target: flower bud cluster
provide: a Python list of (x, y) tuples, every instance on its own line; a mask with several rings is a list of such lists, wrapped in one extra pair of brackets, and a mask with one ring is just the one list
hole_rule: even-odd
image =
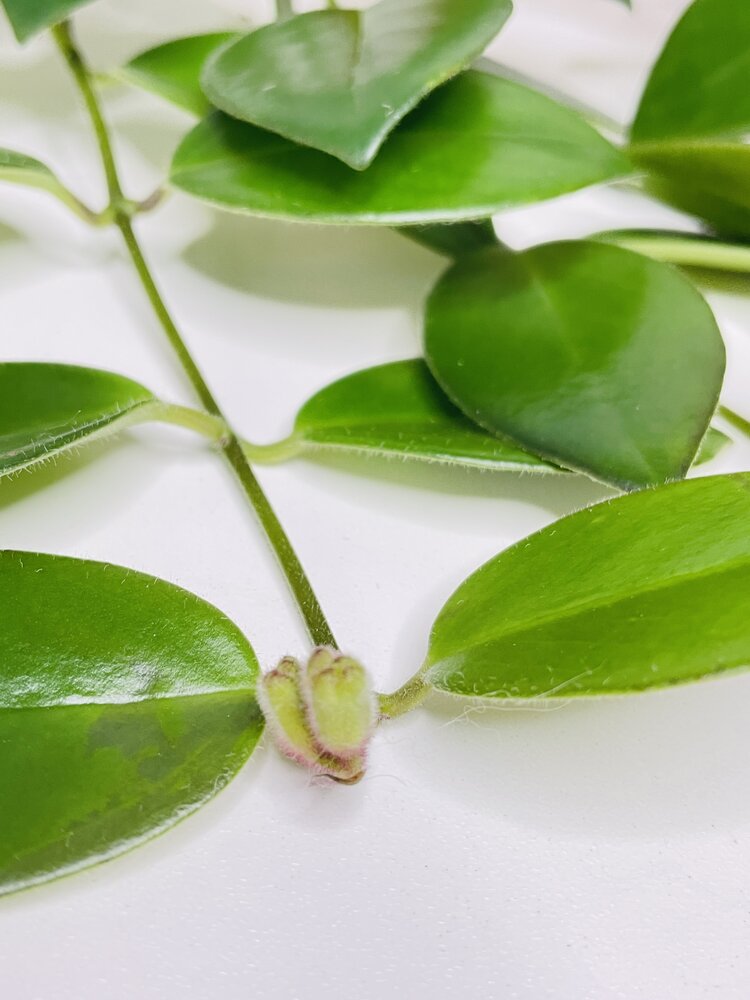
[(340, 782), (353, 783), (361, 779), (365, 771), (368, 746), (378, 720), (378, 704), (366, 670), (355, 660), (325, 646), (315, 649), (304, 667), (293, 657), (283, 658), (276, 668), (263, 676), (259, 685), (258, 698), (269, 728), (281, 752), (317, 774), (328, 776)]

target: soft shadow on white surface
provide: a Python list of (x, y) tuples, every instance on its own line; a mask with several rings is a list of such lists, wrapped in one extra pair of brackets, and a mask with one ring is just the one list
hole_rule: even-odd
[[(747, 726), (747, 703), (750, 696), (750, 676), (739, 674), (684, 687), (636, 696), (601, 699), (497, 705), (439, 695), (430, 698), (416, 737), (405, 721), (399, 748), (411, 781), (428, 782), (434, 791), (482, 814), (501, 816), (522, 827), (551, 835), (583, 839), (640, 840), (742, 827), (750, 823), (750, 798), (746, 793), (750, 733)], [(390, 740), (400, 740), (397, 729)]]
[(306, 225), (259, 219), (236, 214), (216, 212), (209, 231), (188, 245), (183, 256), (188, 264), (220, 284), (264, 298), (309, 305), (348, 308), (395, 308), (412, 304), (427, 293), (441, 271), (449, 262), (383, 227), (343, 227)]
[(354, 476), (377, 485), (377, 492), (364, 494), (365, 505), (371, 500), (382, 511), (382, 485), (392, 486), (394, 505), (404, 498), (397, 491), (412, 490), (445, 496), (487, 498), (534, 505), (557, 517), (616, 495), (616, 491), (581, 475), (558, 475), (482, 469), (360, 454), (340, 455), (319, 452), (314, 458), (296, 460), (314, 465), (310, 473), (324, 488), (328, 481), (332, 490), (340, 489), (340, 476)]

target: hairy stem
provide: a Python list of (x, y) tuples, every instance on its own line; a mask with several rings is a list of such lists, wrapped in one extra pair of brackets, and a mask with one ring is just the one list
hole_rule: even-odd
[(407, 713), (420, 705), (430, 693), (431, 687), (424, 679), (424, 671), (422, 667), (412, 678), (396, 691), (390, 694), (380, 694), (378, 697), (380, 713), (383, 718), (394, 718)]
[(106, 178), (114, 224), (120, 231), (137, 274), (155, 313), (197, 396), (208, 414), (222, 421), (225, 431), (218, 441), (223, 456), (234, 473), (255, 513), (280, 564), (312, 640), (315, 644), (336, 646), (336, 642), (309, 580), (281, 524), (255, 476), (241, 443), (230, 426), (185, 343), (156, 285), (131, 223), (131, 204), (124, 196), (109, 135), (89, 71), (73, 41), (69, 25), (65, 23), (53, 28), (53, 35), (81, 93), (94, 129)]

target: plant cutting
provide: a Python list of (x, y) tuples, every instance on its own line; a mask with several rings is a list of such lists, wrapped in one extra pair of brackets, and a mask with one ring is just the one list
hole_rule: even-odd
[[(62, 185), (54, 168), (18, 150), (0, 150), (0, 180), (44, 190), (93, 227), (113, 227), (195, 397), (195, 407), (177, 405), (118, 373), (59, 364), (0, 362), (0, 475), (15, 473), (138, 424), (173, 423), (209, 440), (234, 475), (277, 559), (310, 638), (309, 658), (291, 659), (280, 635), (277, 661), (261, 671), (249, 639), (217, 609), (170, 583), (110, 564), (9, 549), (0, 553), (0, 708), (4, 730), (2, 812), (11, 817), (0, 832), (0, 892), (16, 891), (113, 857), (175, 824), (218, 792), (254, 753), (265, 727), (281, 752), (322, 778), (349, 785), (362, 779), (376, 727), (421, 706), (434, 690), (468, 698), (521, 700), (631, 694), (744, 668), (750, 660), (750, 474), (685, 478), (730, 442), (716, 418), (747, 434), (748, 422), (719, 403), (726, 362), (720, 328), (697, 286), (676, 264), (750, 273), (743, 221), (750, 189), (744, 136), (750, 126), (750, 103), (725, 99), (750, 84), (750, 17), (727, 0), (695, 0), (675, 28), (652, 72), (628, 138), (614, 143), (581, 113), (477, 59), (511, 15), (510, 0), (381, 0), (362, 12), (330, 6), (303, 15), (280, 3), (277, 21), (250, 31), (171, 39), (110, 72), (113, 79), (170, 100), (198, 117), (175, 151), (164, 187), (138, 198), (129, 190), (115, 157), (99, 87), (68, 18), (82, 3), (71, 0), (1, 0), (19, 43), (48, 30), (75, 83), (95, 134), (109, 197), (102, 207)], [(424, 305), (423, 356), (355, 372), (310, 396), (277, 444), (257, 444), (232, 425), (183, 339), (138, 238), (138, 216), (157, 210), (171, 187), (223, 210), (304, 224), (391, 227), (443, 255), (446, 267)], [(551, 476), (587, 475), (621, 495), (570, 515), (497, 555), (456, 588), (434, 622), (424, 661), (395, 693), (376, 693), (373, 667), (341, 651), (309, 576), (254, 473), (255, 465), (335, 451)], [(702, 234), (618, 232), (513, 251), (497, 241), (491, 215), (605, 182), (637, 184), (700, 220)]]

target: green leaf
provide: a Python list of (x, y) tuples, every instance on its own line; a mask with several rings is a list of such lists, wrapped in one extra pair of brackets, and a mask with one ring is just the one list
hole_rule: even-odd
[(227, 114), (335, 156), (355, 169), (365, 169), (373, 160), (388, 135), (421, 98), (466, 67), (497, 34), (513, 9), (510, 0), (391, 0), (382, 0), (364, 11), (339, 9), (315, 11), (267, 26), (225, 46), (210, 59), (202, 74), (202, 87), (212, 103)]
[(220, 611), (180, 588), (122, 567), (49, 555), (8, 551), (0, 553), (0, 727), (3, 735), (0, 768), (0, 894), (58, 877), (110, 858), (167, 829), (215, 795), (237, 772), (259, 741), (263, 722), (253, 694), (258, 665), (248, 641)]
[(459, 223), (399, 227), (398, 231), (408, 238), (444, 256), (455, 258), (474, 251), (499, 244), (491, 218), (482, 220)]
[(671, 140), (695, 140), (734, 136), (739, 140), (750, 125), (750, 5), (732, 0), (695, 0), (674, 29), (653, 69), (644, 91), (630, 137), (636, 143)]
[(423, 361), (415, 359), (391, 363), (364, 370), (345, 377), (320, 391), (303, 406), (296, 419), (293, 439), (304, 450), (332, 449), (370, 453), (436, 462), (525, 471), (560, 471), (550, 464), (483, 430), (464, 416), (448, 399), (435, 382)]
[(574, 113), (524, 86), (471, 70), (433, 93), (399, 125), (369, 170), (357, 173), (330, 156), (216, 112), (201, 123), (181, 142), (172, 164), (171, 183), (187, 193), (229, 209), (269, 217), (331, 224), (419, 224), (485, 218), (501, 208), (537, 201), (623, 175), (630, 170), (627, 160)]
[(749, 666), (750, 660), (750, 532), (750, 475), (744, 473), (688, 481), (621, 497), (565, 517), (490, 560), (459, 587), (438, 615), (431, 637), (424, 678), (436, 687), (456, 694), (503, 698), (569, 697), (630, 692), (695, 680), (711, 674)]
[(23, 42), (33, 35), (42, 30), (64, 21), (72, 12), (90, 2), (90, 0), (0, 0), (16, 36), (19, 41)]
[(653, 188), (657, 194), (682, 209), (707, 220), (723, 232), (750, 234), (750, 149), (742, 143), (750, 127), (750, 6), (731, 0), (697, 0), (688, 9), (669, 38), (648, 80), (631, 133), (631, 155), (640, 165), (655, 174)]
[(493, 432), (501, 433), (535, 454), (618, 487), (632, 489), (682, 477), (691, 465), (717, 405), (725, 364), (723, 341), (709, 307), (688, 280), (671, 267), (621, 248), (590, 242), (565, 242), (540, 246), (516, 255), (499, 247), (460, 259), (441, 277), (427, 304), (425, 341), (427, 361), (442, 387), (466, 414)]
[(146, 388), (122, 376), (100, 370), (57, 364), (31, 363), (0, 363), (0, 477), (51, 458), (82, 443), (107, 434), (112, 434), (136, 423), (151, 419), (161, 405)]
[(238, 37), (236, 33), (223, 32), (206, 34), (176, 39), (150, 49), (138, 55), (114, 74), (120, 80), (155, 94), (192, 113), (201, 116), (208, 112), (210, 105), (199, 84), (201, 69), (209, 56), (228, 42)]
[(45, 191), (55, 197), (78, 214), (88, 214), (85, 208), (60, 181), (52, 170), (39, 160), (16, 151), (0, 147), (0, 181), (19, 185)]
[(633, 159), (651, 173), (646, 182), (646, 188), (653, 194), (683, 211), (709, 222), (716, 231), (728, 237), (750, 238), (750, 146), (718, 141), (712, 143), (692, 144), (672, 143), (643, 145), (634, 149)]
[(726, 447), (732, 443), (732, 439), (722, 431), (710, 426), (702, 442), (695, 460), (694, 466), (698, 466), (709, 463)]

